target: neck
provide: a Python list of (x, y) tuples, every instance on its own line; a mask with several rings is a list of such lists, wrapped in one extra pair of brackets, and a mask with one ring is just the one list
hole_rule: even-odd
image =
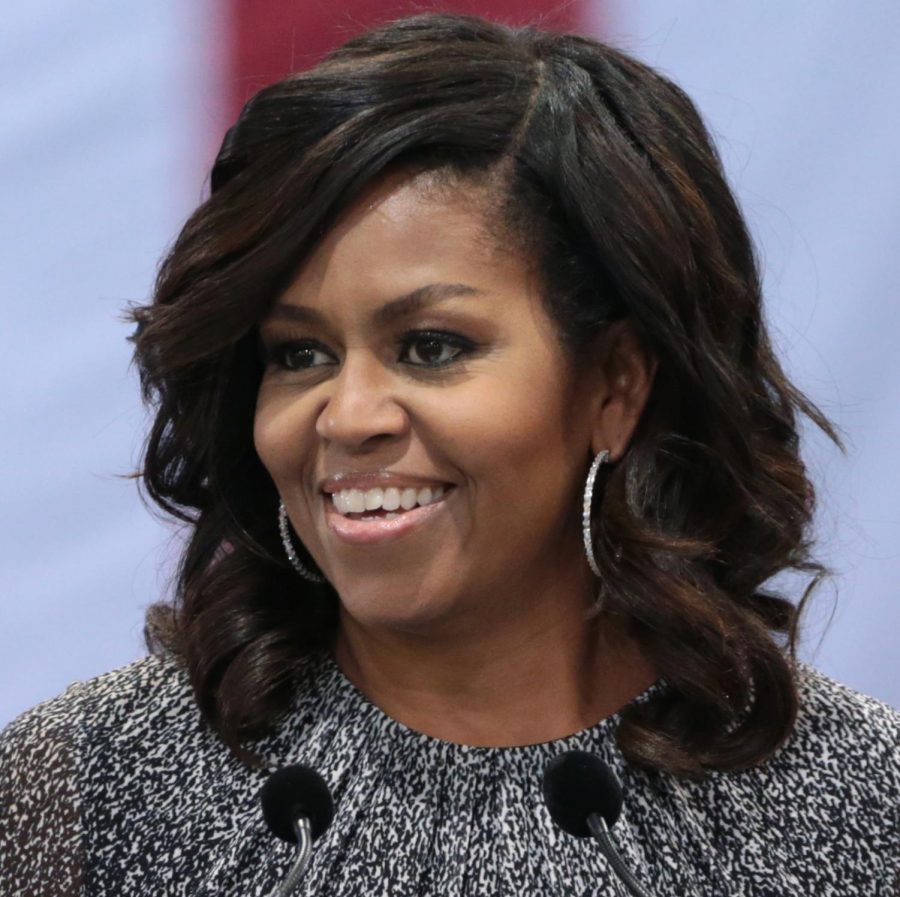
[(545, 614), (538, 607), (501, 625), (482, 626), (464, 636), (366, 628), (344, 614), (335, 647), (335, 658), (345, 675), (366, 697), (393, 718), (416, 731), (451, 742), (481, 746), (506, 746), (532, 744), (561, 738), (592, 725), (615, 712), (648, 687), (657, 677), (621, 621), (604, 615), (587, 619), (584, 604), (575, 613), (561, 614), (558, 605)]

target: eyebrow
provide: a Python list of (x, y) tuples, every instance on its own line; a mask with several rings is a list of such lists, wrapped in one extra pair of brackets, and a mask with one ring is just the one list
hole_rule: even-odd
[[(482, 291), (470, 285), (459, 283), (431, 283), (423, 286), (388, 301), (373, 312), (371, 316), (374, 324), (383, 327), (421, 311), (433, 305), (451, 298), (462, 296), (484, 295)], [(306, 306), (289, 303), (279, 302), (270, 310), (270, 316), (274, 319), (280, 318), (296, 322), (311, 324), (324, 324), (325, 316), (317, 310)]]

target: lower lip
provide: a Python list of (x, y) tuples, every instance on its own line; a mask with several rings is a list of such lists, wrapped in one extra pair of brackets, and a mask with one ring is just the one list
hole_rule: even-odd
[(327, 526), (339, 539), (348, 544), (359, 545), (379, 544), (399, 538), (432, 519), (443, 510), (445, 504), (455, 490), (454, 488), (445, 492), (439, 501), (404, 512), (392, 519), (380, 519), (364, 520), (348, 518), (336, 510), (330, 495), (325, 495), (325, 513)]

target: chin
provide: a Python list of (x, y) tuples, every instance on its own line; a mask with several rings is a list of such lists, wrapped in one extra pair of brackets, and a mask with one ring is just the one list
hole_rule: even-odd
[(417, 588), (408, 592), (395, 589), (387, 590), (382, 587), (377, 590), (360, 589), (344, 592), (339, 591), (343, 614), (347, 615), (358, 625), (367, 629), (379, 629), (419, 635), (435, 634), (446, 626), (462, 610), (452, 600), (442, 601), (435, 598), (435, 593), (431, 592), (427, 601), (422, 598), (423, 590)]

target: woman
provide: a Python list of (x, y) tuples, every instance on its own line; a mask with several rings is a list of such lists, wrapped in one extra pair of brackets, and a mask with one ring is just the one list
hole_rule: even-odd
[(152, 656), (71, 690), (20, 718), (2, 736), (4, 893), (266, 894), (287, 871), (292, 851), (268, 835), (256, 796), (269, 771), (297, 762), (317, 768), (333, 791), (337, 809), (298, 894), (617, 894), (614, 874), (596, 848), (556, 829), (541, 799), (540, 778), (550, 759), (573, 747), (600, 755), (622, 782), (626, 801), (614, 834), (625, 859), (651, 894), (891, 894), (897, 878), (898, 714), (793, 661), (800, 608), (765, 585), (783, 569), (822, 575), (807, 542), (814, 497), (797, 450), (801, 415), (835, 436), (827, 420), (789, 383), (769, 346), (750, 238), (696, 110), (676, 86), (627, 56), (586, 38), (507, 29), (472, 18), (430, 14), (397, 22), (352, 40), (317, 67), (259, 92), (227, 135), (212, 173), (212, 194), (187, 223), (161, 270), (153, 303), (135, 311), (137, 361), (156, 413), (141, 473), (149, 497), (190, 526), (174, 604), (154, 607), (147, 620)]

